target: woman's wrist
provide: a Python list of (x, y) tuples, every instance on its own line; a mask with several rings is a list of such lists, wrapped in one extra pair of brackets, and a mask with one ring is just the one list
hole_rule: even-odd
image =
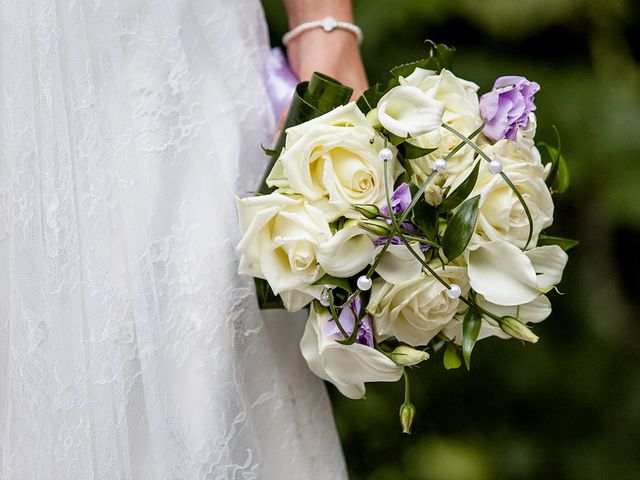
[(359, 96), (368, 86), (357, 37), (351, 32), (337, 29), (327, 33), (320, 28), (306, 31), (291, 40), (287, 46), (287, 54), (291, 68), (301, 80), (309, 80), (313, 72), (317, 71), (330, 76), (354, 89), (354, 96)]
[[(302, 81), (309, 80), (313, 72), (317, 71), (330, 76), (354, 89), (354, 98), (360, 95), (368, 86), (367, 80), (362, 60), (357, 36), (353, 31), (337, 28), (327, 32), (322, 28), (311, 28), (303, 31), (289, 40), (287, 44), (287, 56), (292, 69)], [(320, 20), (330, 16), (340, 21), (354, 23), (351, 0), (285, 0), (290, 29), (307, 22)]]

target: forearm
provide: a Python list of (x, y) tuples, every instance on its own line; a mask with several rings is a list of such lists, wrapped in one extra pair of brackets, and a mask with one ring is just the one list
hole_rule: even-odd
[(347, 22), (353, 22), (353, 12), (351, 0), (283, 0), (288, 14), (289, 28), (292, 28), (304, 22), (316, 20), (329, 16), (335, 17), (336, 19)]
[[(301, 80), (308, 80), (313, 72), (317, 71), (329, 75), (354, 89), (354, 96), (358, 96), (366, 89), (368, 85), (360, 53), (357, 37), (352, 32), (337, 28), (329, 33), (320, 28), (314, 28), (303, 32), (289, 41), (287, 48), (287, 53), (291, 67)], [(354, 23), (351, 0), (284, 0), (288, 16), (290, 29), (305, 22), (322, 19), (331, 16), (341, 21)]]

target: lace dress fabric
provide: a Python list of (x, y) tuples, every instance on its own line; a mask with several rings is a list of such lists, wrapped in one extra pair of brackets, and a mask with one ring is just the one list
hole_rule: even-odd
[(0, 480), (105, 479), (346, 479), (344, 462), (324, 385), (309, 372), (297, 347), (305, 319), (274, 312), (264, 319), (256, 306), (251, 279), (237, 277), (235, 194), (256, 188), (267, 163), (259, 145), (268, 144), (275, 124), (263, 85), (262, 68), (268, 49), (263, 13), (258, 0), (0, 0)]

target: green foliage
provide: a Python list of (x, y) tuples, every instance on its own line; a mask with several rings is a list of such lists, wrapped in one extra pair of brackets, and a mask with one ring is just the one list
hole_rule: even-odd
[(331, 285), (336, 286), (342, 289), (351, 294), (353, 291), (347, 279), (341, 278), (336, 277), (328, 274), (325, 274), (318, 280), (313, 285)]
[(414, 159), (419, 158), (425, 156), (434, 151), (438, 148), (425, 148), (417, 146), (407, 141), (405, 141), (398, 145), (398, 149), (403, 158), (408, 159)]
[(446, 370), (456, 369), (460, 367), (462, 363), (458, 354), (458, 351), (456, 347), (453, 343), (447, 343), (444, 354), (443, 359), (443, 364)]
[(450, 219), (442, 239), (442, 243), (444, 254), (449, 260), (453, 260), (463, 253), (470, 241), (476, 225), (480, 195), (477, 195), (464, 202)]
[(470, 369), (471, 361), (471, 354), (478, 337), (480, 331), (482, 320), (482, 316), (473, 308), (469, 308), (466, 313), (463, 320), (462, 341), (462, 348), (464, 361), (467, 369)]
[(576, 240), (567, 238), (551, 236), (543, 235), (539, 235), (538, 246), (553, 245), (557, 245), (561, 247), (564, 251), (568, 251), (578, 245), (580, 241)]
[[(438, 214), (436, 208), (426, 202), (423, 195), (416, 204), (411, 213), (412, 221), (429, 240), (436, 241), (438, 232)], [(412, 196), (416, 193), (412, 191)]]
[(566, 162), (560, 151), (560, 146), (556, 147), (553, 147), (544, 142), (539, 142), (539, 145), (545, 148), (550, 157), (551, 168), (547, 177), (546, 182), (553, 192), (558, 193), (563, 193), (568, 189), (570, 182), (569, 170)]
[(476, 183), (479, 171), (480, 161), (478, 161), (470, 174), (458, 187), (445, 198), (439, 206), (439, 210), (442, 212), (448, 212), (453, 210), (459, 206), (469, 195), (473, 189)]

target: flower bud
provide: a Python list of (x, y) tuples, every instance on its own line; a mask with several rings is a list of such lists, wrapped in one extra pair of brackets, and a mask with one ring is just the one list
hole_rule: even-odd
[(506, 333), (515, 338), (534, 343), (538, 342), (538, 337), (526, 326), (514, 317), (509, 316), (505, 316), (501, 318), (500, 324), (500, 328)]
[(379, 121), (378, 118), (377, 112), (377, 108), (374, 108), (368, 112), (365, 117), (367, 122), (374, 128), (381, 128), (382, 126)]
[(441, 187), (437, 185), (432, 183), (427, 188), (425, 191), (424, 196), (427, 203), (433, 206), (437, 206), (441, 204), (443, 199), (442, 191)]
[(410, 347), (406, 345), (400, 345), (391, 352), (387, 354), (396, 365), (403, 366), (413, 366), (429, 358), (429, 354), (427, 352)]
[(362, 220), (358, 222), (358, 225), (365, 230), (375, 235), (380, 236), (387, 236), (389, 233), (389, 225), (385, 221), (381, 220), (369, 219), (371, 220)]
[(380, 210), (376, 205), (372, 204), (356, 204), (352, 206), (356, 211), (364, 216), (369, 219), (373, 219), (380, 216)]
[(403, 433), (411, 434), (411, 429), (415, 414), (415, 408), (413, 404), (409, 402), (406, 402), (401, 405), (399, 415)]

